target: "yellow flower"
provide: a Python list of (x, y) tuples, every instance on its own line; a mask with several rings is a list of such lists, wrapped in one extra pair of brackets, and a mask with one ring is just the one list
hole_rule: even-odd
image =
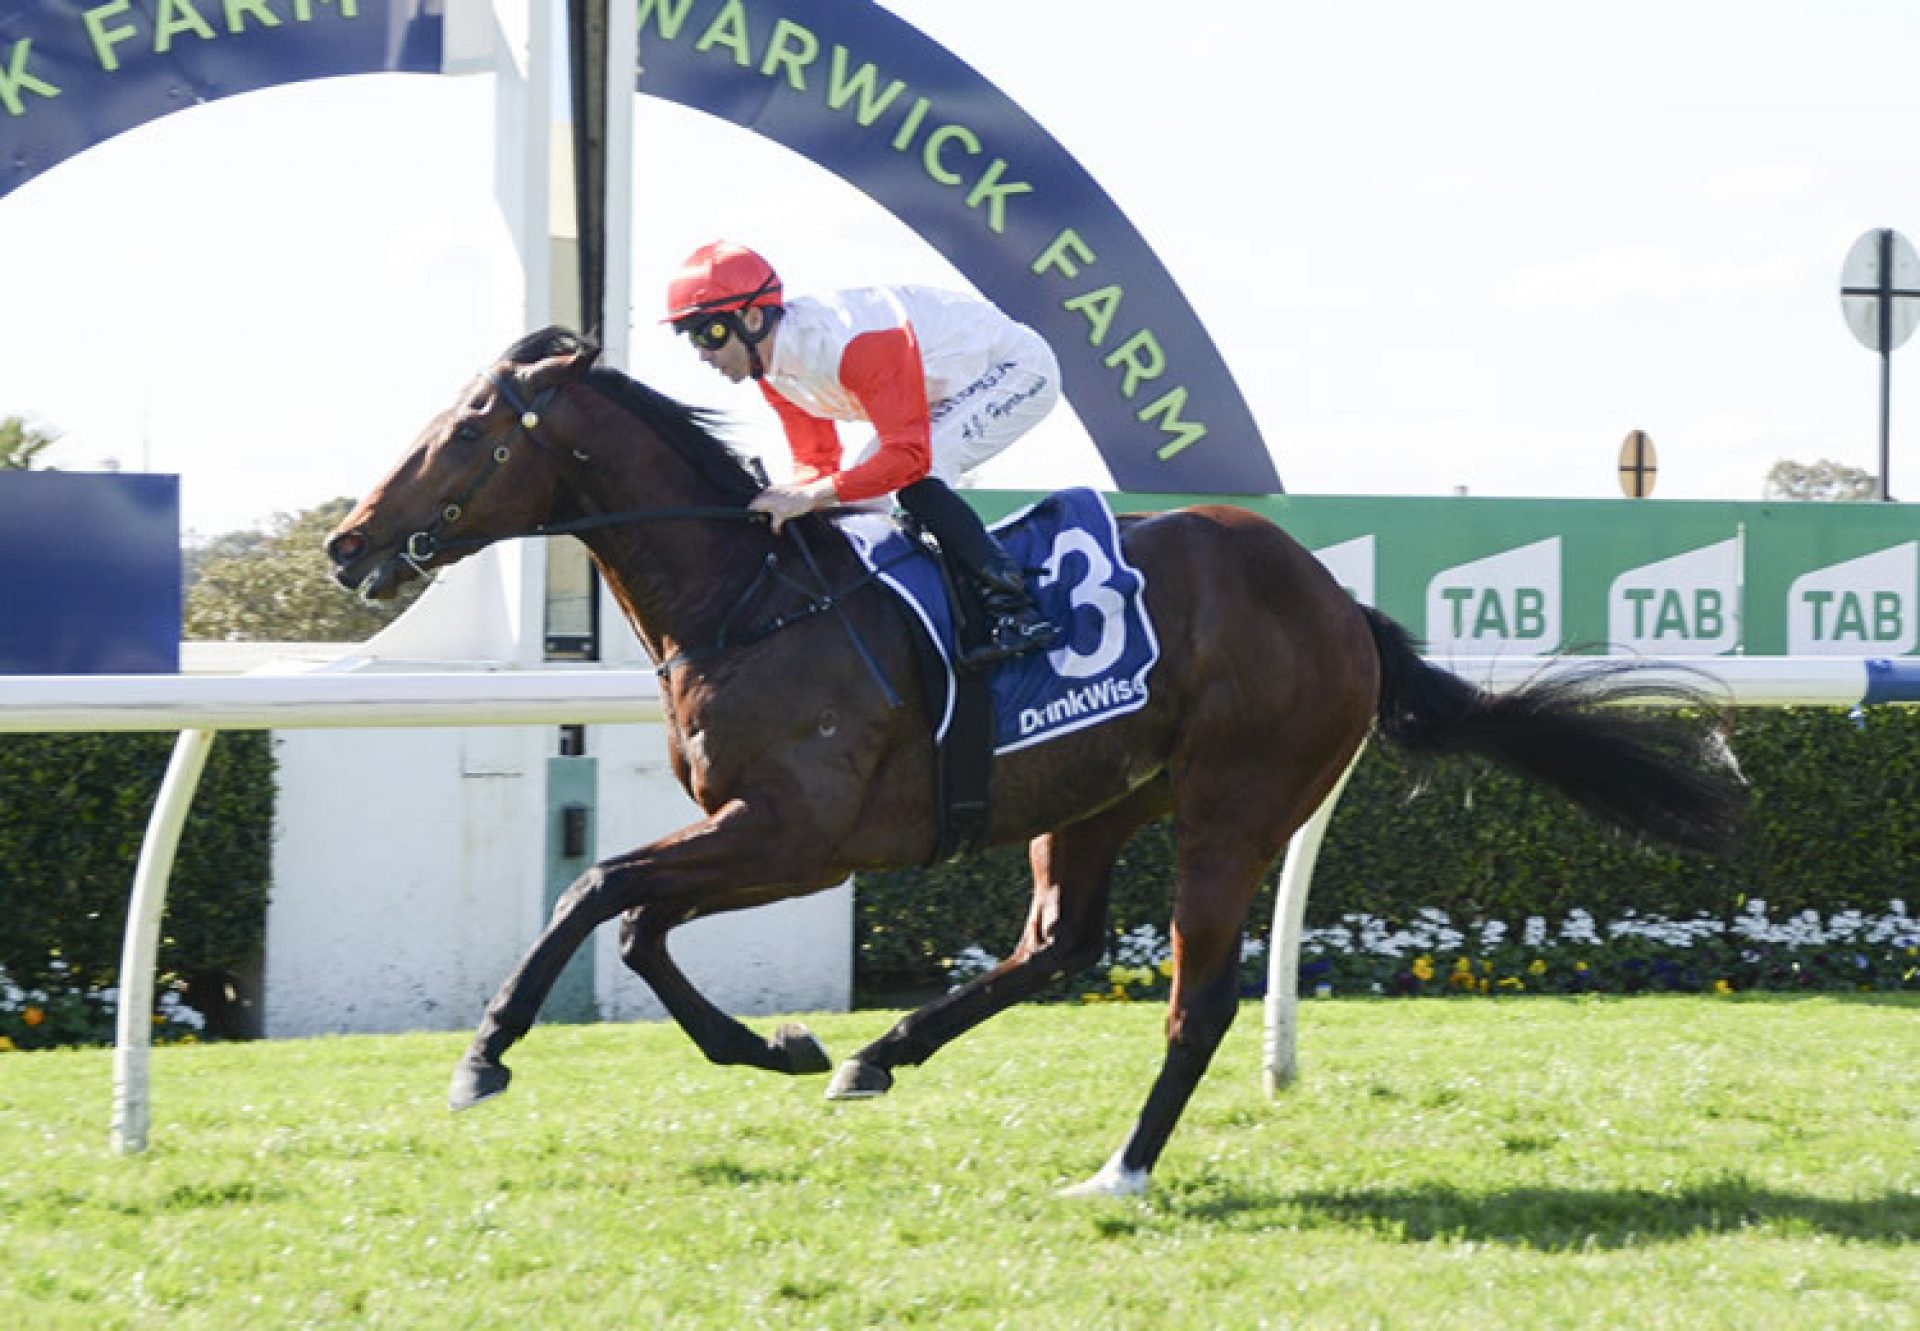
[(1493, 974), (1494, 966), (1491, 960), (1483, 960), (1481, 963), (1482, 974), (1489, 975)]
[(1546, 962), (1542, 959), (1535, 959), (1527, 968), (1528, 973), (1537, 977), (1545, 975), (1548, 969)]
[(1478, 980), (1478, 991), (1484, 995), (1489, 992), (1489, 982), (1485, 979)]
[(27, 1027), (37, 1027), (45, 1021), (46, 1014), (41, 1007), (29, 1005), (22, 1011), (22, 1020)]
[(1116, 1001), (1125, 1001), (1130, 997), (1124, 985), (1116, 983), (1110, 991), (1109, 997)]
[(1151, 986), (1156, 978), (1156, 973), (1154, 969), (1143, 965), (1132, 972), (1132, 981), (1144, 986)]
[(1510, 976), (1499, 979), (1498, 984), (1499, 988), (1511, 990), (1525, 990), (1524, 982), (1517, 977)]
[(1587, 972), (1589, 968), (1587, 963), (1583, 961), (1575, 961), (1575, 971), (1582, 973)]
[(1716, 994), (1729, 994), (1734, 992), (1733, 987), (1730, 982), (1724, 979), (1716, 979), (1713, 984), (1712, 988), (1712, 992)]
[(1116, 964), (1110, 967), (1107, 976), (1109, 983), (1116, 987), (1124, 986), (1129, 980), (1131, 974), (1130, 969)]
[(10, 1037), (0, 1034), (0, 1052), (8, 1052), (15, 1051), (17, 1047)]
[(1093, 1004), (1103, 1002), (1104, 995), (1094, 992), (1086, 992), (1081, 994), (1081, 1001), (1086, 1004)]
[(1461, 957), (1456, 959), (1453, 969), (1456, 974), (1470, 974), (1472, 969), (1472, 963), (1470, 959), (1465, 957)]
[(1428, 981), (1434, 979), (1435, 971), (1431, 957), (1423, 954), (1415, 960), (1411, 968), (1412, 973), (1419, 981)]
[(1169, 957), (1159, 962), (1157, 968), (1159, 975), (1166, 978), (1172, 978), (1175, 968), (1173, 960)]

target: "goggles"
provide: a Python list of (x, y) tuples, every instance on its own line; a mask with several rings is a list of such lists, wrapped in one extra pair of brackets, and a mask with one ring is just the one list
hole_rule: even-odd
[(701, 350), (716, 351), (722, 347), (739, 331), (736, 317), (730, 313), (695, 317), (676, 325), (677, 331), (683, 333)]

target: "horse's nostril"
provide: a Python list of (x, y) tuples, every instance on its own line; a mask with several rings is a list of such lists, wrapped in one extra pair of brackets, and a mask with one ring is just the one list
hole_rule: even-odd
[(326, 552), (335, 563), (346, 563), (363, 553), (367, 545), (367, 541), (364, 535), (358, 532), (343, 532), (335, 535), (326, 542), (325, 547)]

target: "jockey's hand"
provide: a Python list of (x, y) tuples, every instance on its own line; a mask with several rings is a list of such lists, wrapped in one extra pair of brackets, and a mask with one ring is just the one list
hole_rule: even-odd
[(772, 521), (772, 529), (777, 534), (788, 521), (833, 504), (838, 498), (829, 477), (802, 484), (774, 485), (760, 492), (749, 504), (749, 509), (768, 514)]

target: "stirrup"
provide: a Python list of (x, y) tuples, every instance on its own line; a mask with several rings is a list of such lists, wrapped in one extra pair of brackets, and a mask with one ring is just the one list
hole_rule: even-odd
[(1010, 614), (999, 616), (985, 639), (960, 654), (957, 664), (964, 669), (978, 669), (1054, 646), (1060, 636), (1057, 626), (1034, 613), (1031, 618)]

